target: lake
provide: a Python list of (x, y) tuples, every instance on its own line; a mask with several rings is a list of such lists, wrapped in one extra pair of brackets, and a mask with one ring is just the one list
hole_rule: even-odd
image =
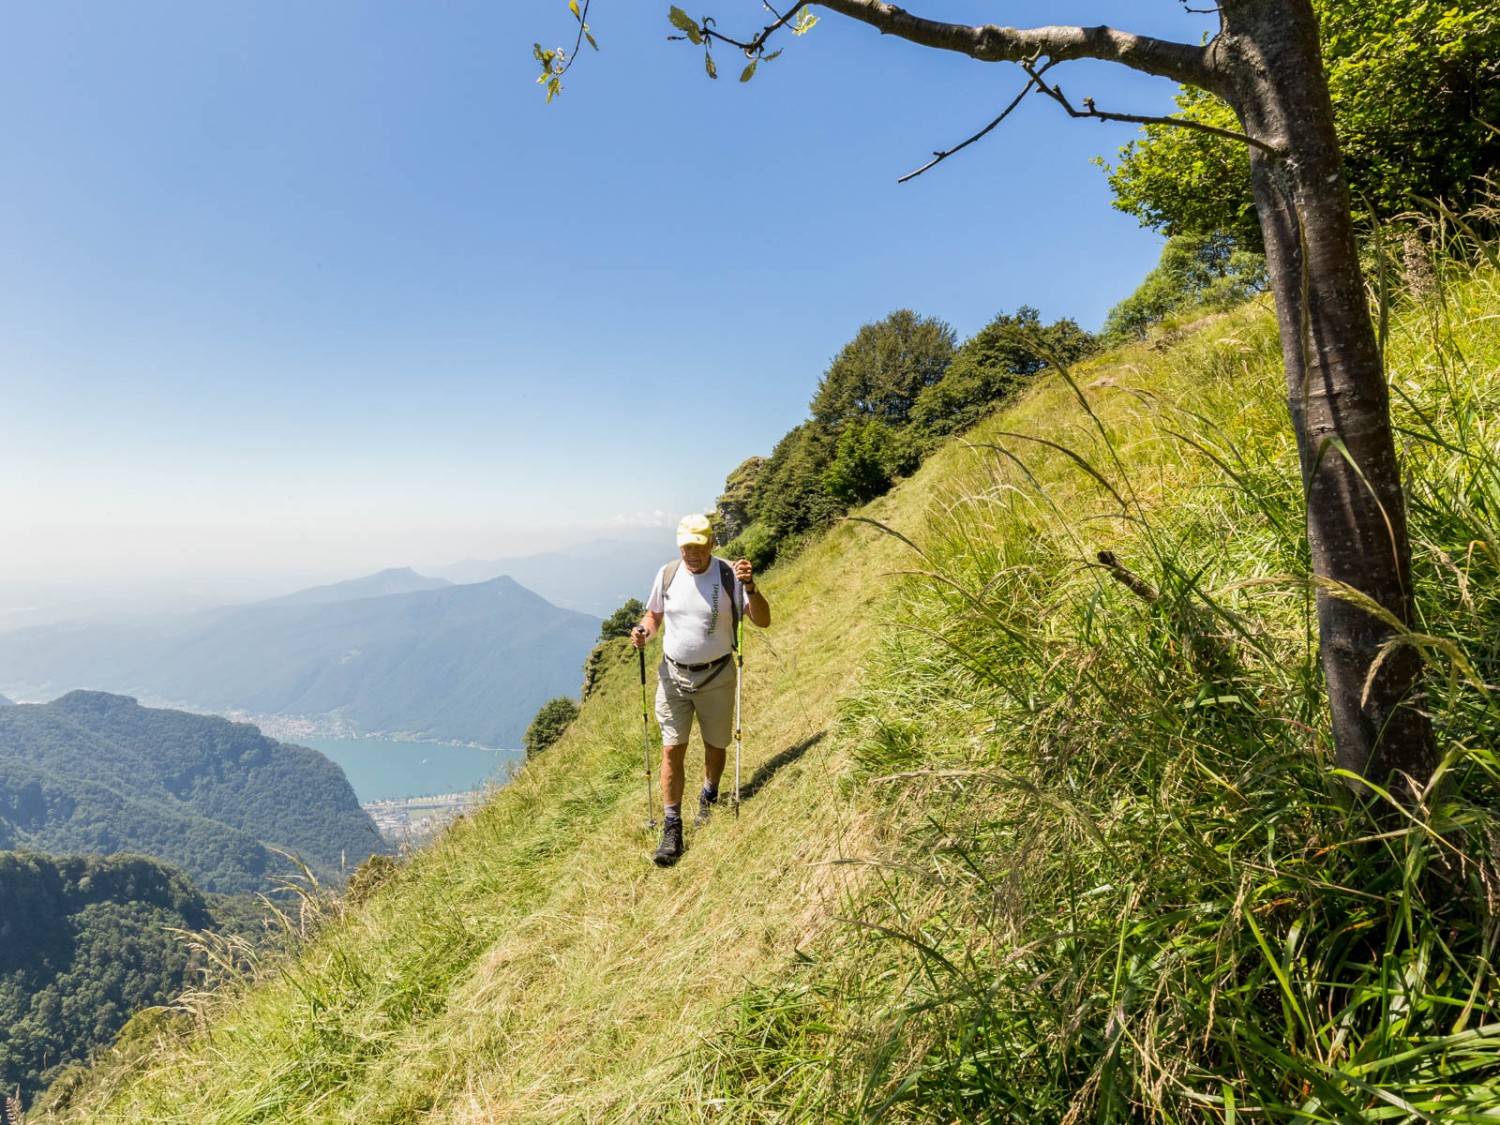
[(374, 738), (336, 739), (301, 739), (296, 743), (315, 749), (337, 763), (344, 771), (361, 803), (468, 791), (480, 788), (490, 781), (503, 782), (508, 763), (525, 761), (523, 750), (489, 750), (460, 745), (406, 742)]

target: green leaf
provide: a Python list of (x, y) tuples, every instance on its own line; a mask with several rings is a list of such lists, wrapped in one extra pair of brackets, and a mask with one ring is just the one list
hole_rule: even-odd
[(703, 38), (697, 23), (680, 8), (672, 6), (669, 12), (669, 18), (674, 27), (683, 32), (694, 45), (702, 45)]
[(584, 34), (585, 38), (593, 49), (597, 51), (598, 47), (594, 38), (585, 27)]
[(742, 83), (748, 82), (755, 74), (758, 60), (752, 60), (743, 70), (739, 80)]
[(775, 51), (770, 54), (762, 56), (762, 61), (770, 61), (775, 59), (783, 52), (784, 48)]
[(706, 50), (705, 55), (705, 68), (709, 77), (713, 79), (717, 79), (717, 69), (711, 55)]
[(570, 10), (580, 22), (582, 18), (580, 9), (577, 0), (569, 0), (568, 6)]

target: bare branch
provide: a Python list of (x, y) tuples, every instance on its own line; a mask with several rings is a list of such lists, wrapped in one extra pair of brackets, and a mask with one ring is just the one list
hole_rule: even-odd
[(1049, 62), (1032, 75), (1023, 89), (996, 118), (978, 132), (951, 149), (933, 153), (934, 159), (912, 172), (898, 179), (897, 183), (904, 183), (922, 174), (944, 160), (983, 137), (1001, 123), (1021, 102), (1034, 87), (1041, 85), (1040, 76), (1053, 64)]
[(1207, 48), (1123, 32), (1107, 27), (1052, 26), (1029, 29), (948, 23), (919, 17), (879, 0), (811, 0), (818, 5), (920, 45), (960, 53), (979, 60), (1018, 62), (1045, 57), (1055, 62), (1086, 58), (1116, 62), (1137, 70), (1217, 92), (1224, 82)]
[[(748, 56), (760, 55), (764, 50), (766, 43), (770, 36), (792, 21), (797, 15), (801, 5), (794, 5), (786, 14), (780, 14), (767, 3), (766, 8), (778, 17), (774, 22), (766, 26), (748, 41), (740, 41), (717, 31), (706, 22), (698, 29), (705, 39), (712, 39), (740, 49)], [(673, 35), (668, 38), (678, 38)]]
[(1276, 154), (1275, 147), (1245, 134), (1185, 118), (1124, 114), (1097, 110), (1092, 98), (1083, 98), (1084, 110), (1078, 110), (1070, 103), (1057, 85), (1048, 86), (1040, 80), (1041, 71), (1034, 70), (1030, 63), (1023, 61), (1020, 65), (1026, 70), (1039, 90), (1059, 103), (1071, 117), (1141, 124), (1156, 124), (1195, 130), (1257, 147), (1268, 153)]

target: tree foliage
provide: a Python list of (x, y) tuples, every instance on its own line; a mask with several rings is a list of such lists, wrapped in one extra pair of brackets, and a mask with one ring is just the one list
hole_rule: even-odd
[(824, 429), (835, 432), (847, 421), (871, 416), (897, 428), (908, 423), (917, 394), (940, 379), (954, 356), (955, 333), (945, 322), (902, 309), (877, 322), (864, 325), (833, 361), (823, 377), (811, 404), (811, 416)]
[(831, 432), (815, 420), (808, 420), (787, 433), (775, 447), (759, 479), (751, 507), (754, 518), (776, 537), (784, 540), (825, 524), (838, 516), (843, 508), (824, 488), (823, 474), (832, 460), (835, 439)]
[[(1320, 21), (1324, 60), (1344, 162), (1356, 208), (1385, 218), (1410, 208), (1420, 199), (1443, 199), (1460, 207), (1470, 195), (1476, 177), (1495, 173), (1500, 163), (1500, 85), (1500, 10), (1489, 0), (1453, 0), (1404, 4), (1373, 4), (1352, 0), (1313, 0)], [(1249, 159), (1244, 145), (1199, 131), (1157, 124), (1144, 126), (1144, 137), (1124, 147), (1109, 177), (1117, 208), (1168, 234), (1227, 232), (1243, 247), (1260, 248), (1261, 236), (1251, 196)], [(1177, 98), (1179, 117), (1232, 130), (1240, 128), (1229, 105), (1202, 90), (1186, 87)]]
[(579, 713), (579, 704), (570, 697), (557, 697), (543, 704), (526, 731), (524, 737), (524, 747), (528, 758), (538, 755), (556, 742)]
[(1107, 317), (1102, 336), (1107, 343), (1116, 344), (1144, 337), (1148, 329), (1174, 313), (1194, 307), (1210, 310), (1224, 309), (1264, 290), (1267, 285), (1265, 256), (1237, 248), (1236, 240), (1227, 234), (1179, 234), (1167, 240), (1159, 262), (1133, 294), (1113, 307)]
[(628, 636), (633, 628), (638, 624), (646, 608), (639, 599), (631, 598), (602, 622), (598, 640), (603, 641)]
[(1036, 375), (1054, 364), (1071, 364), (1089, 354), (1095, 347), (1093, 337), (1068, 318), (1043, 326), (1038, 309), (1024, 304), (1013, 315), (1002, 312), (961, 346), (941, 380), (919, 393), (913, 412), (913, 424), (928, 436), (939, 437), (967, 429), (991, 410), (1008, 400)]
[(896, 475), (899, 455), (896, 434), (889, 425), (874, 417), (847, 422), (839, 436), (832, 460), (822, 477), (823, 487), (830, 496), (847, 508), (863, 504), (887, 491)]
[(168, 1003), (183, 987), (192, 961), (187, 947), (170, 929), (202, 930), (213, 922), (204, 900), (185, 875), (139, 856), (50, 857), (30, 852), (0, 852), (0, 1088), (32, 1094), (68, 1063), (85, 1058), (93, 1047), (109, 1042), (138, 1008)]

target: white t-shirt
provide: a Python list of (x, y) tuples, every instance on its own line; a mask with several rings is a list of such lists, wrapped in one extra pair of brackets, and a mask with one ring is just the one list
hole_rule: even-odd
[[(663, 651), (670, 660), (680, 664), (699, 664), (711, 662), (731, 653), (733, 649), (733, 616), (730, 603), (722, 588), (720, 560), (714, 557), (703, 573), (694, 576), (685, 563), (679, 563), (670, 589), (663, 593), (662, 581), (667, 565), (658, 570), (647, 605), (647, 611), (663, 614)], [(734, 578), (729, 596), (739, 598), (742, 611), (748, 606), (748, 597), (738, 579)]]

